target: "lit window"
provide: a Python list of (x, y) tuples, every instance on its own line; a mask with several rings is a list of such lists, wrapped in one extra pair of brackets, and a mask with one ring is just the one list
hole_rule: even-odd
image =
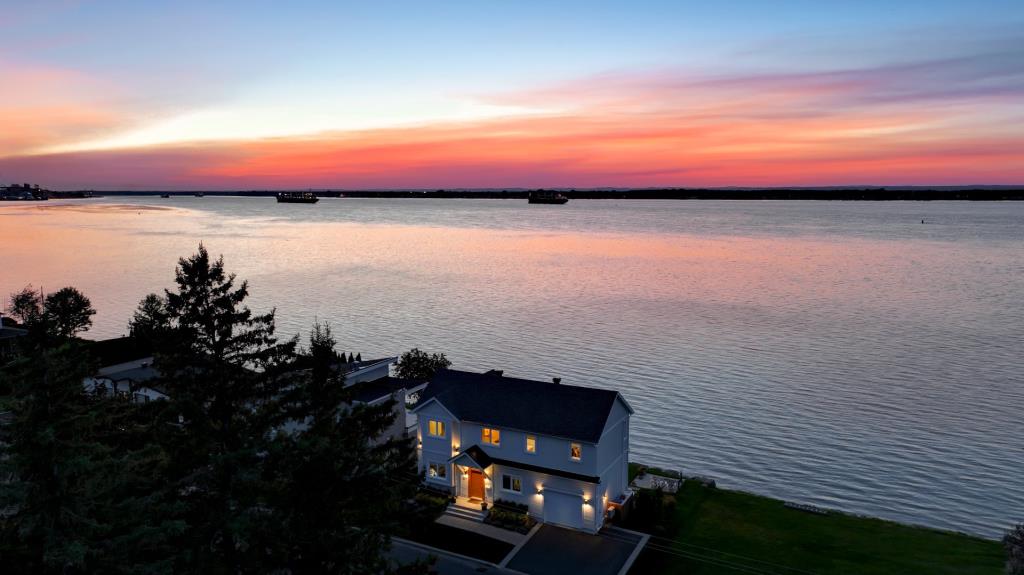
[(571, 460), (576, 461), (580, 461), (581, 457), (581, 445), (578, 443), (570, 443), (570, 456)]
[(486, 427), (482, 429), (482, 439), (483, 443), (494, 445), (500, 445), (500, 432), (498, 429), (488, 428)]
[(437, 437), (445, 437), (445, 426), (444, 422), (435, 420), (429, 420), (429, 435)]
[(525, 448), (527, 453), (533, 454), (536, 453), (536, 437), (532, 435), (527, 435), (526, 438)]
[(435, 479), (446, 479), (446, 464), (429, 463), (428, 477)]
[(513, 491), (511, 492), (521, 493), (522, 484), (520, 476), (502, 475), (502, 488), (507, 491)]

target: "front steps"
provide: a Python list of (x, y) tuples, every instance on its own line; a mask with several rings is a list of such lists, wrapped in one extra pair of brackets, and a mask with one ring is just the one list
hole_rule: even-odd
[(479, 508), (475, 509), (450, 504), (445, 510), (443, 514), (453, 517), (479, 522), (483, 522), (486, 513)]

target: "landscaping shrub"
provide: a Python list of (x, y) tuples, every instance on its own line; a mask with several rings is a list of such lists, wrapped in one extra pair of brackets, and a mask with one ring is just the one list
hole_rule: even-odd
[(675, 505), (676, 501), (674, 497), (659, 490), (642, 489), (636, 492), (634, 506), (630, 512), (626, 525), (630, 528), (659, 535), (664, 535), (672, 533), (675, 527), (674, 523)]
[(516, 511), (524, 513), (528, 512), (528, 506), (525, 504), (518, 503), (511, 501), (498, 499), (494, 501), (494, 507), (501, 507), (512, 511)]
[(495, 501), (495, 505), (485, 519), (485, 522), (499, 527), (523, 533), (527, 532), (532, 528), (536, 521), (530, 517), (527, 512), (519, 507), (527, 507), (514, 504), (517, 508), (513, 510)]

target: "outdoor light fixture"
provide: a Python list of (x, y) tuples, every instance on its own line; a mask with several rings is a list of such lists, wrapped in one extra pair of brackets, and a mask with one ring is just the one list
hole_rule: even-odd
[(587, 498), (585, 499), (584, 500), (584, 504), (589, 506), (590, 504), (591, 506), (591, 499)]
[(543, 490), (542, 488), (538, 488), (536, 491), (536, 492), (538, 495), (542, 495), (543, 494)]

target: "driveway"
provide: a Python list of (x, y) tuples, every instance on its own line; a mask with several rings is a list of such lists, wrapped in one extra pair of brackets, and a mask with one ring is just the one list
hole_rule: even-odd
[(449, 553), (439, 549), (432, 548), (411, 542), (395, 538), (392, 542), (392, 546), (389, 555), (393, 567), (408, 564), (420, 559), (427, 559), (429, 555), (437, 558), (433, 568), (441, 575), (478, 575), (482, 574), (501, 575), (521, 575), (497, 567), (486, 562)]
[(647, 540), (642, 535), (625, 530), (603, 531), (596, 536), (545, 524), (522, 546), (506, 564), (507, 568), (531, 575), (562, 575), (568, 573), (579, 575), (617, 575)]

